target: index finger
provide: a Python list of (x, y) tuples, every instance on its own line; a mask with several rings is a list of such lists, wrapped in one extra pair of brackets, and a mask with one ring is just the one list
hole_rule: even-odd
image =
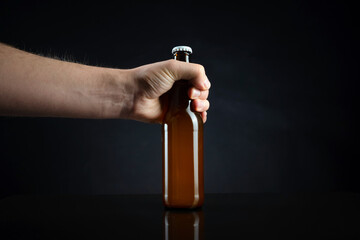
[(174, 76), (174, 80), (176, 81), (181, 80), (189, 80), (195, 88), (199, 89), (204, 91), (209, 89), (211, 85), (205, 73), (205, 70), (203, 66), (199, 64), (191, 63), (184, 62), (175, 60), (169, 60), (168, 63), (168, 69), (172, 74)]

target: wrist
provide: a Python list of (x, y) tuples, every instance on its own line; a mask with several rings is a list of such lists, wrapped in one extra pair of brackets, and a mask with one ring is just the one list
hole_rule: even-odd
[(102, 118), (107, 119), (112, 118), (119, 118), (128, 119), (132, 118), (135, 92), (136, 87), (132, 75), (133, 75), (131, 70), (114, 69), (106, 68), (101, 68), (99, 76), (99, 80), (96, 85), (95, 90), (92, 91), (91, 95), (96, 98), (99, 105), (99, 109), (98, 118)]

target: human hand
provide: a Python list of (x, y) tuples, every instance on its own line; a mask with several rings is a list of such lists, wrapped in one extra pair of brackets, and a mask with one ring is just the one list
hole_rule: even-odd
[(142, 66), (131, 70), (132, 78), (135, 82), (135, 87), (133, 104), (131, 118), (137, 120), (147, 122), (162, 122), (165, 112), (163, 100), (161, 96), (171, 89), (176, 80), (189, 80), (192, 86), (188, 91), (188, 95), (191, 100), (191, 108), (195, 111), (199, 112), (204, 122), (206, 122), (207, 116), (207, 111), (209, 108), (209, 102), (207, 99), (209, 93), (210, 83), (205, 73), (204, 67), (198, 64), (184, 62), (173, 60), (166, 60), (168, 61), (159, 62)]
[(21, 116), (35, 116), (81, 118), (120, 118), (137, 120), (147, 122), (162, 122), (165, 114), (165, 108), (164, 93), (170, 90), (176, 80), (189, 80), (192, 86), (187, 93), (192, 100), (191, 105), (192, 110), (200, 113), (204, 122), (206, 121), (206, 111), (210, 108), (207, 99), (209, 92), (210, 84), (201, 65), (173, 60), (169, 60), (155, 63), (128, 70), (98, 67), (57, 60), (28, 53), (0, 43), (0, 115)]

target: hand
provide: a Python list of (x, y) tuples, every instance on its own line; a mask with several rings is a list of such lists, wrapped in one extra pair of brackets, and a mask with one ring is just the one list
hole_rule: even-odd
[(176, 80), (189, 80), (193, 86), (188, 89), (189, 98), (192, 99), (191, 108), (195, 111), (199, 112), (204, 122), (206, 122), (207, 116), (207, 111), (209, 108), (209, 102), (207, 99), (209, 93), (210, 83), (205, 73), (204, 67), (198, 64), (189, 63), (173, 60), (169, 60), (146, 65), (133, 69), (132, 72), (136, 87), (131, 119), (147, 122), (162, 122), (164, 115), (165, 114), (161, 96), (165, 93), (170, 90)]
[(189, 80), (193, 87), (189, 88), (188, 94), (191, 100), (191, 109), (200, 113), (204, 122), (206, 121), (206, 111), (210, 108), (207, 99), (209, 92), (210, 84), (201, 65), (172, 60), (155, 63), (128, 70), (97, 67), (62, 61), (36, 55), (22, 51), (0, 43), (0, 115), (84, 118), (121, 118), (132, 119), (147, 122), (162, 122), (165, 112), (163, 98), (164, 93), (170, 90), (175, 81), (182, 79)]

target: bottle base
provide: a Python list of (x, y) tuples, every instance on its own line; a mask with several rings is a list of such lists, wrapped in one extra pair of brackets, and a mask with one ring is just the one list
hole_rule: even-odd
[(186, 211), (201, 210), (202, 208), (202, 206), (189, 207), (187, 206), (164, 206), (165, 211), (166, 210), (179, 211)]

